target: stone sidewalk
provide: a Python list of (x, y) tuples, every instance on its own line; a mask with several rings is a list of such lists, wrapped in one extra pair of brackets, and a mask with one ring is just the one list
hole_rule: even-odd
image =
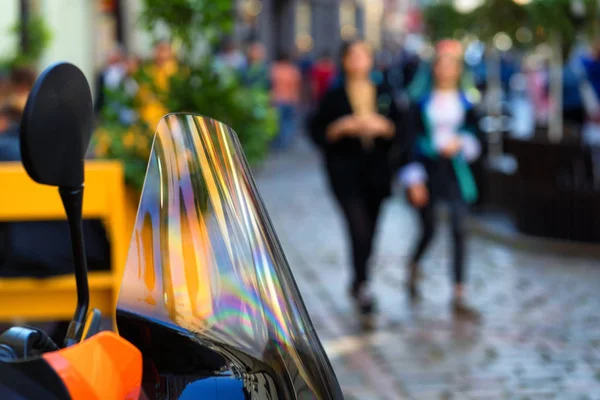
[(483, 312), (484, 320), (480, 326), (452, 320), (449, 310), (450, 293), (449, 248), (446, 229), (440, 229), (436, 242), (424, 263), (423, 293), (425, 298), (418, 306), (411, 306), (403, 289), (405, 260), (415, 237), (416, 227), (412, 211), (399, 199), (391, 199), (386, 206), (379, 233), (374, 265), (374, 288), (378, 294), (381, 310), (375, 331), (362, 333), (346, 293), (349, 266), (342, 221), (325, 185), (318, 156), (305, 144), (289, 153), (274, 155), (256, 175), (259, 187), (316, 327), (330, 357), (347, 399), (469, 399), (600, 399), (600, 260), (559, 257), (549, 252), (537, 254), (514, 250), (474, 236), (470, 243), (470, 291), (472, 303)]

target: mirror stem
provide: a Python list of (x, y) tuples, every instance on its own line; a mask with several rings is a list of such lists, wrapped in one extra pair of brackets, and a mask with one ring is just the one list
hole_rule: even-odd
[(76, 282), (77, 296), (77, 307), (73, 319), (70, 324), (67, 335), (65, 339), (65, 346), (69, 346), (78, 342), (81, 337), (89, 305), (90, 293), (89, 294), (87, 263), (84, 243), (82, 221), (83, 191), (83, 185), (79, 188), (59, 188), (59, 192), (64, 206), (69, 224), (75, 270), (74, 270)]

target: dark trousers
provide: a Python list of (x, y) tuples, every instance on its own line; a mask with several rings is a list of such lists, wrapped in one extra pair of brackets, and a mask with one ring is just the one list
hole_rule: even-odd
[(567, 108), (563, 110), (563, 118), (565, 122), (573, 124), (580, 126), (584, 125), (586, 118), (586, 113), (584, 107), (576, 107), (574, 108)]
[(369, 279), (369, 271), (368, 264), (372, 253), (374, 238), (384, 196), (373, 194), (374, 195), (356, 196), (336, 196), (345, 217), (351, 242), (353, 269), (354, 271), (353, 284), (355, 288)]
[[(462, 199), (457, 198), (447, 202), (449, 208), (453, 248), (453, 272), (455, 284), (462, 284), (464, 279), (465, 243), (466, 229), (465, 225), (468, 212), (468, 206)], [(431, 202), (419, 211), (421, 230), (421, 236), (413, 253), (412, 262), (415, 266), (419, 262), (429, 246), (434, 236), (436, 224), (435, 213), (435, 202)]]
[(279, 121), (279, 133), (273, 144), (276, 149), (284, 150), (290, 147), (293, 141), (296, 129), (296, 112), (297, 114), (296, 106), (293, 104), (282, 103), (277, 106)]

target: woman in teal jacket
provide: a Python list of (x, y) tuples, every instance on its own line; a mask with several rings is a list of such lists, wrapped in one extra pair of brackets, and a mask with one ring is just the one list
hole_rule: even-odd
[(422, 234), (415, 247), (409, 269), (409, 292), (413, 298), (418, 296), (417, 283), (419, 264), (433, 237), (435, 225), (435, 207), (440, 202), (446, 203), (449, 207), (453, 241), (454, 311), (461, 315), (477, 318), (478, 314), (464, 302), (465, 238), (465, 224), (469, 204), (477, 201), (478, 191), (470, 164), (479, 158), (481, 151), (481, 143), (476, 110), (460, 87), (462, 72), (462, 47), (459, 42), (448, 40), (439, 43), (433, 68), (433, 85), (410, 107), (410, 129), (417, 139), (412, 159), (416, 160), (401, 171), (401, 179), (409, 191), (409, 199), (419, 211)]

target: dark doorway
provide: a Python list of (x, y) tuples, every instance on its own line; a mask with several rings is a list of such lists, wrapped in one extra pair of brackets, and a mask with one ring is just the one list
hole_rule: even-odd
[(273, 44), (276, 54), (284, 53), (292, 55), (294, 49), (295, 23), (295, 12), (296, 0), (273, 0), (273, 20), (272, 24), (273, 28)]
[(21, 52), (24, 54), (28, 53), (30, 40), (28, 27), (30, 18), (30, 4), (29, 0), (20, 0), (20, 44)]
[(125, 16), (125, 0), (101, 0), (101, 5), (100, 9), (101, 13), (107, 16), (114, 21), (114, 30), (112, 34), (114, 41), (122, 47), (126, 48), (127, 44), (126, 42), (125, 27), (127, 23)]

